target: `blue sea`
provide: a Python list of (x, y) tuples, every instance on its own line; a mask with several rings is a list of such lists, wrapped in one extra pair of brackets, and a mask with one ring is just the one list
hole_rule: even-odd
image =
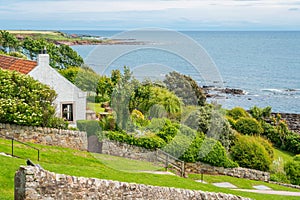
[[(242, 89), (247, 94), (243, 95), (226, 95), (221, 103), (224, 108), (230, 108), (238, 106), (248, 109), (254, 106), (264, 107), (271, 106), (274, 112), (300, 113), (300, 32), (292, 31), (260, 31), (256, 32), (246, 31), (237, 32), (233, 31), (184, 31), (179, 33), (203, 47), (204, 51), (208, 54), (216, 68), (222, 80), (223, 87)], [(95, 52), (103, 52), (104, 56), (109, 57), (110, 53), (118, 52), (131, 45), (94, 45), (72, 46), (83, 58), (86, 58), (87, 63), (99, 73), (109, 74), (110, 70), (116, 68), (121, 69), (125, 65), (137, 70), (137, 78), (141, 72), (152, 78), (153, 75), (162, 76), (168, 72), (175, 70), (181, 73), (189, 75), (198, 81), (200, 85), (214, 85), (209, 80), (205, 80), (195, 72), (191, 64), (177, 55), (167, 52), (154, 46), (162, 40), (156, 41), (148, 41), (152, 43), (154, 48), (147, 48), (137, 51), (125, 53), (113, 60), (106, 66), (100, 66), (108, 63), (103, 63), (103, 57), (99, 56), (90, 56)], [(122, 31), (72, 31), (62, 31), (71, 34), (76, 34), (96, 36), (100, 36), (106, 38), (110, 38)], [(179, 43), (178, 38), (169, 37), (168, 42)], [(189, 51), (187, 43), (183, 48)], [(128, 41), (134, 41), (135, 38), (128, 38)]]

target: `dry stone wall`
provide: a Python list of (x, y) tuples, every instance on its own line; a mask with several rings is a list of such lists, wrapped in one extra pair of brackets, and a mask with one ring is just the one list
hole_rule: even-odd
[(155, 151), (151, 151), (147, 149), (140, 147), (135, 146), (124, 143), (122, 143), (115, 141), (107, 140), (103, 140), (102, 143), (102, 148), (101, 153), (111, 155), (123, 157), (136, 160), (150, 161), (151, 162), (156, 161), (156, 156)]
[[(202, 173), (207, 174), (213, 174), (224, 175), (241, 178), (245, 178), (253, 180), (270, 181), (270, 173), (252, 169), (243, 168), (237, 167), (239, 168), (231, 168), (215, 167), (207, 164), (201, 163), (185, 163), (185, 174), (195, 173), (198, 174)], [(102, 140), (102, 153), (112, 155), (129, 158), (131, 159), (149, 161), (153, 162), (157, 162), (156, 153), (155, 151), (150, 151), (146, 149), (114, 141), (106, 140)]]
[(87, 136), (86, 132), (67, 130), (56, 129), (43, 127), (26, 126), (22, 126), (11, 124), (4, 124), (0, 123), (0, 137), (4, 138), (9, 137), (14, 138), (23, 142), (29, 142), (47, 145), (59, 146), (69, 148), (83, 150), (87, 150)]
[(60, 174), (56, 174), (36, 167), (28, 166), (21, 166), (15, 175), (15, 200), (21, 200), (28, 199), (32, 200), (45, 199), (50, 200), (59, 199), (63, 200), (74, 199), (113, 199), (117, 200), (136, 199), (159, 199), (163, 200), (167, 199), (178, 200), (183, 200), (194, 199), (196, 200), (213, 199), (240, 200), (247, 199), (242, 197), (236, 196), (230, 194), (206, 192), (200, 191), (181, 189), (145, 185), (141, 184), (129, 183), (89, 178), (71, 176)]
[(189, 174), (190, 173), (195, 173), (199, 174), (203, 173), (206, 174), (225, 175), (240, 178), (244, 178), (254, 180), (266, 181), (270, 181), (270, 173), (252, 169), (237, 167), (239, 168), (232, 168), (214, 167), (207, 164), (201, 163), (186, 163), (185, 168), (185, 172)]

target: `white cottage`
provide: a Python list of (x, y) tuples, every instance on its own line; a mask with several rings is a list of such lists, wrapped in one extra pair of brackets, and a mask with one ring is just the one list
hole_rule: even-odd
[(26, 60), (13, 57), (0, 55), (0, 67), (4, 69), (13, 70), (29, 75), (40, 82), (48, 85), (55, 90), (58, 95), (54, 103), (56, 104), (56, 110), (57, 116), (66, 119), (70, 124), (75, 125), (77, 120), (86, 120), (86, 92), (84, 92), (70, 82), (65, 78), (62, 75), (49, 65), (49, 54), (39, 54), (38, 57), (37, 62), (33, 61)]

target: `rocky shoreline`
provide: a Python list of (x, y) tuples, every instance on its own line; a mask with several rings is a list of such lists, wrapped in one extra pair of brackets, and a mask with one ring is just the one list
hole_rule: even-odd
[(220, 98), (225, 97), (224, 94), (228, 95), (245, 95), (246, 93), (242, 89), (230, 88), (219, 88), (212, 86), (204, 86), (202, 87), (206, 94), (206, 97), (209, 98)]

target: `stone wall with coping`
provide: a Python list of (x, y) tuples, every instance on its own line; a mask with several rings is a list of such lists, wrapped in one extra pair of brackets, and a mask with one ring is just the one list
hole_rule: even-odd
[(57, 146), (75, 149), (83, 150), (87, 150), (87, 136), (86, 132), (67, 130), (56, 129), (43, 127), (25, 126), (16, 125), (12, 124), (4, 124), (0, 123), (0, 137), (4, 138), (8, 137), (12, 137), (23, 142), (29, 142), (47, 145)]
[(208, 192), (164, 187), (153, 186), (140, 184), (120, 182), (116, 181), (104, 180), (93, 178), (85, 178), (53, 173), (36, 167), (28, 166), (21, 166), (15, 175), (15, 200), (34, 199), (45, 199), (49, 200), (60, 199), (113, 199), (117, 200), (136, 199), (177, 199), (184, 200), (193, 199), (197, 200), (208, 199), (217, 199), (240, 200), (247, 199), (242, 197), (229, 194)]
[(156, 156), (155, 151), (151, 151), (147, 149), (140, 147), (135, 146), (124, 143), (116, 142), (118, 141), (106, 140), (102, 140), (102, 148), (101, 153), (111, 155), (123, 157), (136, 160), (140, 160), (153, 162), (156, 161)]
[[(239, 168), (231, 168), (215, 167), (207, 164), (201, 163), (185, 163), (185, 173), (186, 175), (191, 173), (200, 174), (202, 173), (207, 174), (225, 175), (234, 177), (243, 178), (254, 180), (269, 181), (270, 179), (270, 173), (257, 170), (238, 167)], [(102, 153), (117, 156), (124, 157), (137, 160), (141, 160), (153, 162), (158, 162), (157, 155), (155, 151), (151, 151), (144, 148), (134, 146), (127, 144), (114, 141), (106, 140), (102, 140)]]
[(231, 168), (215, 167), (207, 164), (201, 163), (186, 163), (185, 168), (185, 172), (189, 174), (190, 173), (200, 174), (202, 173), (206, 174), (219, 175), (223, 175), (235, 177), (239, 178), (243, 178), (253, 180), (266, 181), (266, 182), (270, 181), (270, 173), (257, 170), (239, 167), (235, 168)]

